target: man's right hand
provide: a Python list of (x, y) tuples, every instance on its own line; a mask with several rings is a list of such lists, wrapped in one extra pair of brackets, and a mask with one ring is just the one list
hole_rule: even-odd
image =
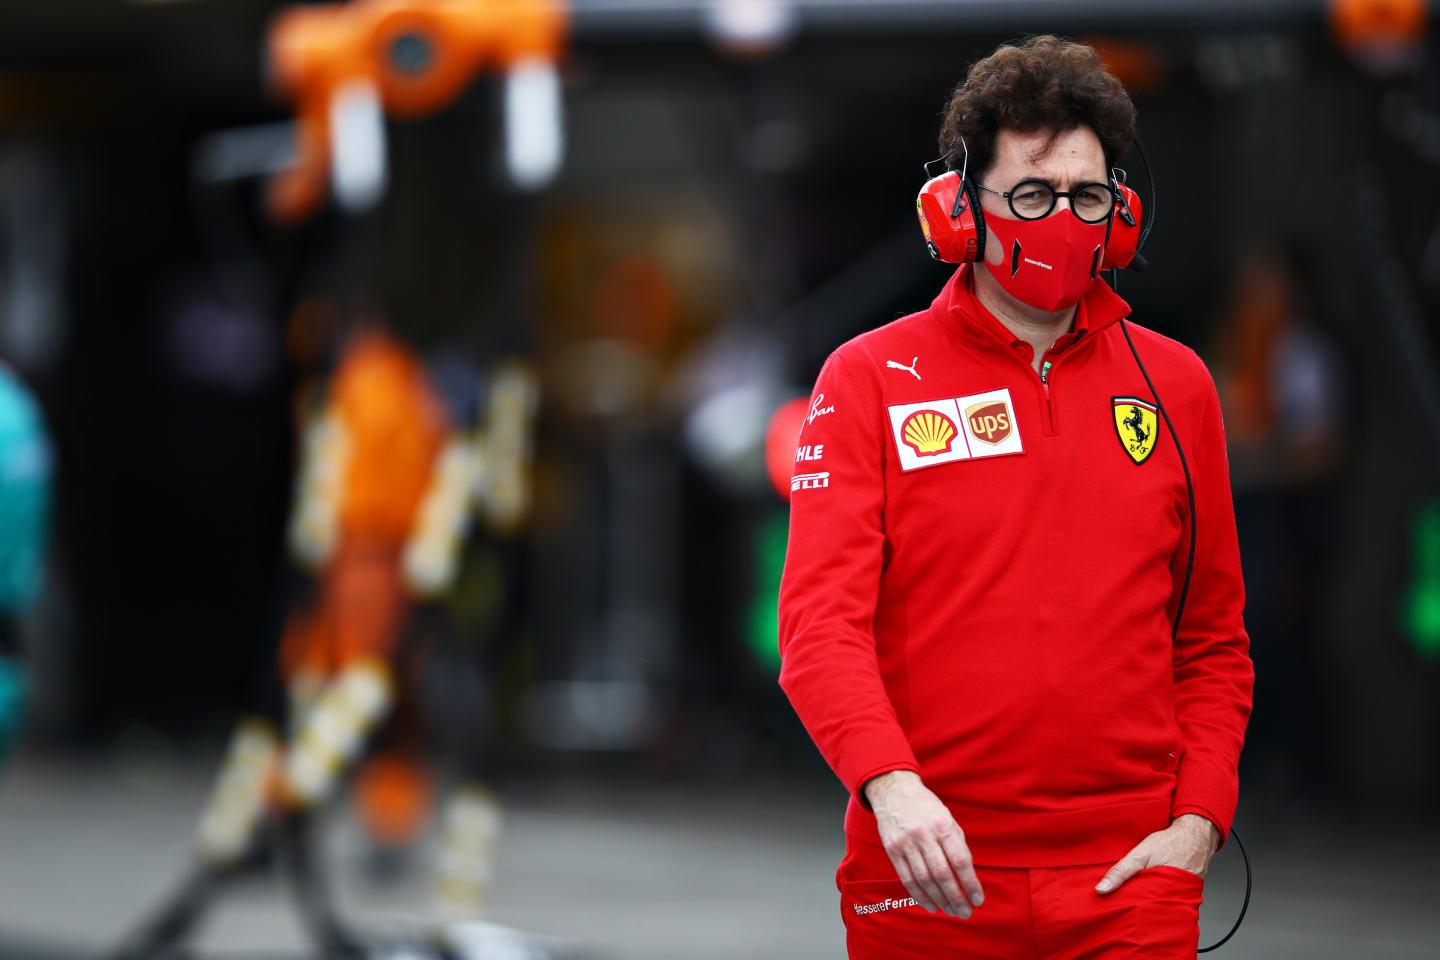
[(867, 780), (862, 788), (875, 814), (882, 843), (904, 886), (921, 906), (932, 913), (938, 908), (951, 915), (967, 918), (972, 914), (961, 888), (977, 908), (983, 903), (983, 894), (963, 832), (946, 807), (935, 794), (925, 787), (916, 773), (900, 769)]

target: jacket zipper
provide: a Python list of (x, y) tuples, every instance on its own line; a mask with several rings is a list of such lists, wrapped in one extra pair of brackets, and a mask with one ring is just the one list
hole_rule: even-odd
[[(1053, 404), (1051, 396), (1048, 376), (1050, 369), (1058, 363), (1058, 358), (1054, 361), (1044, 361), (1042, 365), (1042, 373), (1037, 374), (1034, 368), (1030, 362), (1022, 360), (1005, 343), (1003, 352), (1009, 355), (1022, 364), (1031, 374), (1037, 377), (1042, 388), (1042, 396), (1045, 404), (1046, 424), (1045, 435), (1052, 435), (1056, 434)], [(1080, 344), (1072, 344), (1066, 351), (1067, 355)], [(1093, 339), (1094, 330), (1085, 340)]]
[(1006, 345), (1005, 353), (1009, 355), (1024, 367), (1031, 376), (1035, 376), (1041, 386), (1045, 409), (1045, 435), (1056, 435), (1053, 405), (1050, 390), (1048, 375), (1050, 368), (1055, 365), (1055, 361), (1045, 361), (1042, 366), (1043, 373), (1037, 373), (1031, 362), (1023, 360), (1019, 357)]
[(1051, 399), (1050, 387), (1047, 375), (1054, 361), (1044, 360), (1039, 374), (1046, 408), (1047, 422), (1046, 434), (1051, 435), (1056, 434), (1053, 406)]
[[(1053, 404), (1050, 387), (1049, 374), (1054, 366), (1058, 366), (1059, 356), (1054, 360), (1044, 360), (1038, 378), (1041, 384), (1046, 414), (1046, 435), (1053, 435), (1057, 434)], [(1072, 343), (1063, 354), (1068, 356), (1082, 345), (1079, 343)], [(1034, 367), (1028, 362), (1021, 361), (1031, 373), (1035, 374)], [(1086, 338), (1086, 342), (1093, 338), (1093, 334)]]

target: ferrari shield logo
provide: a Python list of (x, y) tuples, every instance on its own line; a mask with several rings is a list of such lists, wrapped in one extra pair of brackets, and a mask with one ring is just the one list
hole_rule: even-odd
[(1115, 427), (1119, 439), (1126, 452), (1136, 464), (1143, 463), (1154, 450), (1158, 434), (1157, 408), (1152, 404), (1134, 397), (1112, 397), (1112, 408)]

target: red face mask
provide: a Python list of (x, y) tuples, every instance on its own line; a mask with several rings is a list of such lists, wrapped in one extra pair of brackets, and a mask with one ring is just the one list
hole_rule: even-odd
[(991, 273), (1005, 290), (1021, 302), (1046, 311), (1056, 311), (1078, 303), (1096, 279), (1104, 253), (1106, 221), (1090, 224), (1082, 221), (1067, 209), (1058, 209), (1047, 216), (1033, 221), (986, 216), (987, 246), (993, 242), (1003, 251), (1004, 259), (997, 265), (985, 261)]

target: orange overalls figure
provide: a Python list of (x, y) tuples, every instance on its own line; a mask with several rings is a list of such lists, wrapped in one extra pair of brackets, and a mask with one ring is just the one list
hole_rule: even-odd
[[(390, 334), (371, 328), (350, 338), (323, 399), (301, 428), (301, 455), (290, 527), (290, 549), (298, 563), (314, 572), (317, 588), (313, 600), (293, 610), (286, 623), (278, 665), (288, 698), (288, 736), (267, 718), (248, 718), (237, 729), (195, 836), (202, 867), (183, 896), (122, 953), (141, 956), (187, 931), (218, 884), (262, 849), (268, 827), (286, 829), (329, 800), (397, 699), (397, 656), (415, 601), (444, 594), (454, 582), (463, 540), (474, 514), (499, 533), (514, 530), (528, 510), (530, 445), (539, 392), (531, 372), (516, 362), (502, 364), (491, 377), (483, 418), (474, 432), (457, 429), (419, 359)], [(446, 810), (442, 855), (437, 866), (437, 920), (478, 918), (485, 910), (500, 819), (498, 805), (489, 791), (471, 783), (454, 792)], [(430, 808), (429, 781), (413, 753), (378, 753), (360, 772), (356, 786), (360, 818), (377, 842), (394, 845), (414, 840)], [(303, 887), (317, 888), (305, 904), (321, 938), (340, 950), (349, 946), (318, 889), (319, 880), (306, 858), (298, 864)]]
[[(394, 339), (372, 331), (358, 336), (346, 351), (326, 403), (305, 429), (305, 449), (291, 528), (291, 550), (301, 563), (316, 569), (322, 586), (318, 603), (291, 616), (280, 656), (294, 715), (307, 717), (287, 757), (285, 784), (292, 802), (317, 803), (358, 746), (352, 728), (371, 716), (364, 705), (342, 699), (325, 700), (324, 691), (348, 689), (340, 678), (370, 676), (386, 687), (395, 674), (398, 642), (414, 598), (439, 596), (452, 586), (472, 501), (491, 529), (506, 533), (518, 524), (528, 508), (528, 459), (537, 388), (527, 370), (515, 363), (502, 365), (493, 377), (482, 434), (468, 438), (453, 428), (419, 361)], [(486, 788), (471, 784), (455, 792), (448, 806), (436, 886), (437, 912), (442, 919), (480, 916), (485, 910), (499, 822), (499, 806)], [(414, 841), (430, 808), (430, 783), (413, 752), (394, 750), (372, 757), (356, 778), (357, 810), (371, 837), (382, 847), (398, 847)]]
[[(287, 759), (285, 786), (292, 802), (312, 804), (320, 800), (356, 745), (344, 738), (345, 720), (361, 721), (364, 712), (344, 717), (314, 710), (329, 681), (358, 672), (368, 674), (386, 689), (391, 686), (399, 638), (409, 615), (412, 590), (402, 566), (407, 546), (418, 531), (417, 516), (431, 484), (450, 427), (444, 406), (429, 385), (419, 362), (396, 341), (379, 332), (366, 332), (349, 343), (325, 403), (304, 429), (305, 445), (290, 534), (293, 555), (317, 574), (319, 591), (314, 604), (294, 611), (288, 620), (280, 654), (280, 667), (290, 698), (292, 716), (302, 720)], [(412, 841), (428, 807), (428, 784), (413, 756), (379, 756), (368, 761), (357, 784), (360, 815), (372, 835), (389, 846)]]

